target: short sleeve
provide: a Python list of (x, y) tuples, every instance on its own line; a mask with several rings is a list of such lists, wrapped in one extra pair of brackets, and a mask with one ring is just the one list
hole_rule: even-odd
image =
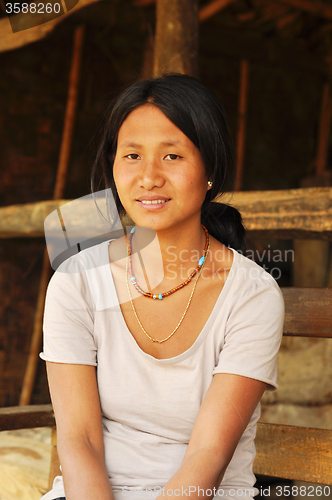
[(284, 320), (284, 301), (280, 290), (277, 284), (271, 276), (265, 273), (258, 277), (246, 291), (234, 301), (227, 323), (224, 344), (219, 357), (219, 361), (213, 373), (228, 373), (240, 375), (266, 382), (269, 390), (277, 389), (277, 357), (282, 337)]
[(44, 316), (44, 339), (43, 352), (39, 355), (43, 360), (62, 363), (97, 365), (97, 350), (93, 334), (94, 322), (94, 308), (86, 278), (84, 269), (80, 269), (78, 262), (74, 267), (71, 262), (70, 272), (63, 267), (55, 272), (49, 284), (46, 296)]

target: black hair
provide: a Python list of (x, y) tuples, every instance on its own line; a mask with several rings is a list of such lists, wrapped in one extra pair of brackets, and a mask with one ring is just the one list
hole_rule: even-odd
[(100, 188), (100, 183), (95, 182), (100, 169), (105, 188), (111, 188), (120, 216), (125, 212), (120, 200), (116, 188), (113, 176), (113, 165), (117, 147), (117, 139), (119, 130), (123, 122), (132, 111), (145, 104), (152, 104), (161, 110), (169, 120), (173, 122), (193, 143), (200, 151), (205, 166), (207, 178), (213, 181), (212, 189), (208, 190), (202, 206), (202, 222), (207, 228), (209, 233), (225, 245), (240, 251), (245, 252), (245, 232), (240, 213), (233, 207), (212, 201), (217, 195), (233, 191), (235, 179), (235, 169), (230, 146), (229, 131), (224, 108), (214, 94), (195, 78), (180, 74), (169, 74), (161, 77), (137, 82), (128, 87), (111, 104), (106, 114), (105, 126), (101, 143), (98, 149), (97, 156), (93, 166), (91, 183), (92, 191)]

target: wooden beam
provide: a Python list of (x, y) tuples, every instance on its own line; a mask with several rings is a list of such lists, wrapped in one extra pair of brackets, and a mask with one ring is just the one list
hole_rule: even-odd
[(4, 238), (31, 237), (44, 237), (44, 231), (43, 227), (44, 221), (48, 215), (65, 203), (68, 203), (68, 200), (52, 200), (28, 204), (14, 205), (0, 208), (0, 237)]
[(172, 72), (181, 73), (197, 77), (198, 69), (197, 55), (198, 51), (198, 0), (157, 0), (156, 11), (156, 24), (154, 54), (154, 75), (157, 76), (167, 72)]
[(257, 433), (255, 443), (257, 452), (253, 469), (255, 474), (263, 474), (269, 476), (317, 483), (323, 485), (332, 485), (332, 458), (331, 454), (332, 440), (332, 430), (318, 429), (293, 426), (259, 423), (257, 429)]
[(40, 427), (46, 427), (55, 425), (54, 413), (51, 404), (44, 405), (22, 406), (4, 408), (0, 408), (0, 431)]
[(313, 0), (276, 0), (290, 6), (309, 13), (314, 15), (320, 17), (330, 20), (332, 19), (332, 7), (324, 3), (319, 0), (311, 1)]
[(212, 0), (211, 2), (206, 5), (203, 6), (199, 11), (199, 20), (200, 22), (204, 21), (208, 19), (222, 10), (232, 3), (233, 3), (237, 0)]
[(284, 336), (294, 336), (324, 338), (332, 338), (332, 288), (300, 288), (290, 287), (281, 289), (282, 291), (285, 303), (285, 313)]
[[(246, 228), (252, 237), (291, 239), (295, 238), (332, 240), (332, 188), (310, 188), (286, 190), (236, 192), (228, 203), (239, 209), (243, 216)], [(226, 204), (228, 198), (224, 198)]]
[[(79, 10), (101, 0), (79, 0), (78, 4), (71, 10), (67, 13), (51, 21), (46, 22), (48, 17), (45, 17), (45, 24), (41, 24), (32, 28), (13, 33), (9, 20), (7, 17), (0, 20), (0, 52), (10, 51), (40, 40), (44, 38), (54, 30), (57, 25)], [(20, 17), (26, 26), (29, 18), (29, 15), (34, 22), (35, 14), (27, 13), (23, 13), (14, 15), (20, 23)]]
[[(238, 208), (242, 213), (247, 230), (253, 235), (258, 235), (262, 237), (273, 237), (284, 239), (300, 238), (332, 239), (332, 187), (323, 188), (308, 188), (288, 190), (236, 192), (234, 195), (225, 195), (217, 201), (228, 203)], [(0, 238), (25, 237), (44, 237), (44, 220), (52, 212), (71, 200), (58, 200), (56, 201), (47, 201), (21, 205), (16, 205), (0, 208)], [(77, 224), (84, 223), (84, 208), (77, 218)], [(124, 225), (132, 226), (132, 221), (127, 218), (122, 221)]]

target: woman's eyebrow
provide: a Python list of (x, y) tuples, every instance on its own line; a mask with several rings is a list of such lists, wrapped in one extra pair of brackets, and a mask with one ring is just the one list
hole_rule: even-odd
[(119, 144), (120, 147), (127, 147), (138, 148), (143, 147), (143, 145), (136, 143), (133, 142), (129, 140), (126, 140), (120, 143)]
[[(173, 146), (180, 146), (185, 147), (185, 146), (181, 140), (175, 139), (173, 140), (167, 141), (163, 141), (159, 144), (162, 146), (170, 147)], [(119, 146), (123, 147), (142, 148), (145, 146), (142, 144), (137, 143), (133, 142), (130, 140), (126, 140), (119, 144)]]
[(181, 140), (175, 139), (177, 140), (167, 141), (161, 142), (160, 144), (164, 146), (183, 146), (183, 147), (185, 146)]

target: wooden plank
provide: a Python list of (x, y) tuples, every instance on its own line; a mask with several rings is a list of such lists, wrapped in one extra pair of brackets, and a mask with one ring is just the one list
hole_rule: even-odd
[[(41, 24), (37, 26), (14, 33), (12, 31), (10, 23), (7, 17), (0, 20), (0, 52), (10, 51), (16, 49), (44, 38), (54, 30), (59, 23), (64, 21), (69, 16), (73, 14), (79, 10), (101, 0), (79, 0), (78, 4), (71, 10), (65, 14), (51, 21), (47, 21), (47, 17), (45, 17), (45, 24)], [(24, 25), (29, 25), (29, 15), (34, 22), (35, 14), (27, 13), (22, 13), (14, 15), (19, 18), (21, 18)]]
[(295, 288), (282, 288), (282, 292), (285, 300), (285, 312), (284, 335), (291, 336), (298, 336), (324, 338), (332, 338), (332, 288)]
[(275, 477), (312, 482), (324, 485), (332, 485), (332, 430), (317, 429), (294, 426), (287, 426), (272, 424), (259, 423), (255, 442), (257, 455), (254, 464), (254, 473)]
[(44, 221), (48, 215), (58, 208), (71, 200), (52, 200), (50, 201), (46, 201), (28, 204), (19, 204), (0, 208), (0, 237), (6, 238), (17, 237), (44, 237), (44, 228), (43, 230)]
[(45, 405), (21, 406), (4, 408), (0, 408), (0, 431), (40, 427), (55, 426), (55, 419), (51, 403)]
[[(250, 236), (257, 237), (272, 237), (284, 239), (300, 238), (332, 239), (332, 188), (326, 188), (310, 188), (286, 190), (236, 192), (228, 202), (224, 196), (225, 201), (239, 209), (243, 216), (246, 229), (251, 232)], [(223, 201), (222, 197), (219, 201)]]
[[(315, 239), (332, 239), (332, 187), (323, 188), (308, 188), (288, 190), (237, 192), (233, 195), (225, 195), (217, 201), (230, 204), (238, 208), (242, 213), (247, 230), (253, 237), (258, 236), (262, 238), (273, 237), (283, 239), (302, 238)], [(44, 220), (50, 213), (71, 200), (59, 200), (57, 201), (47, 201), (30, 204), (8, 206), (0, 208), (0, 238), (21, 237), (44, 237)], [(84, 218), (84, 211), (77, 216), (77, 223), (81, 225)], [(132, 223), (128, 217), (122, 222), (129, 227)]]
[(156, 11), (156, 23), (154, 53), (154, 75), (159, 76), (167, 72), (173, 72), (185, 74), (197, 77), (198, 69), (197, 55), (198, 51), (198, 0), (157, 0)]

